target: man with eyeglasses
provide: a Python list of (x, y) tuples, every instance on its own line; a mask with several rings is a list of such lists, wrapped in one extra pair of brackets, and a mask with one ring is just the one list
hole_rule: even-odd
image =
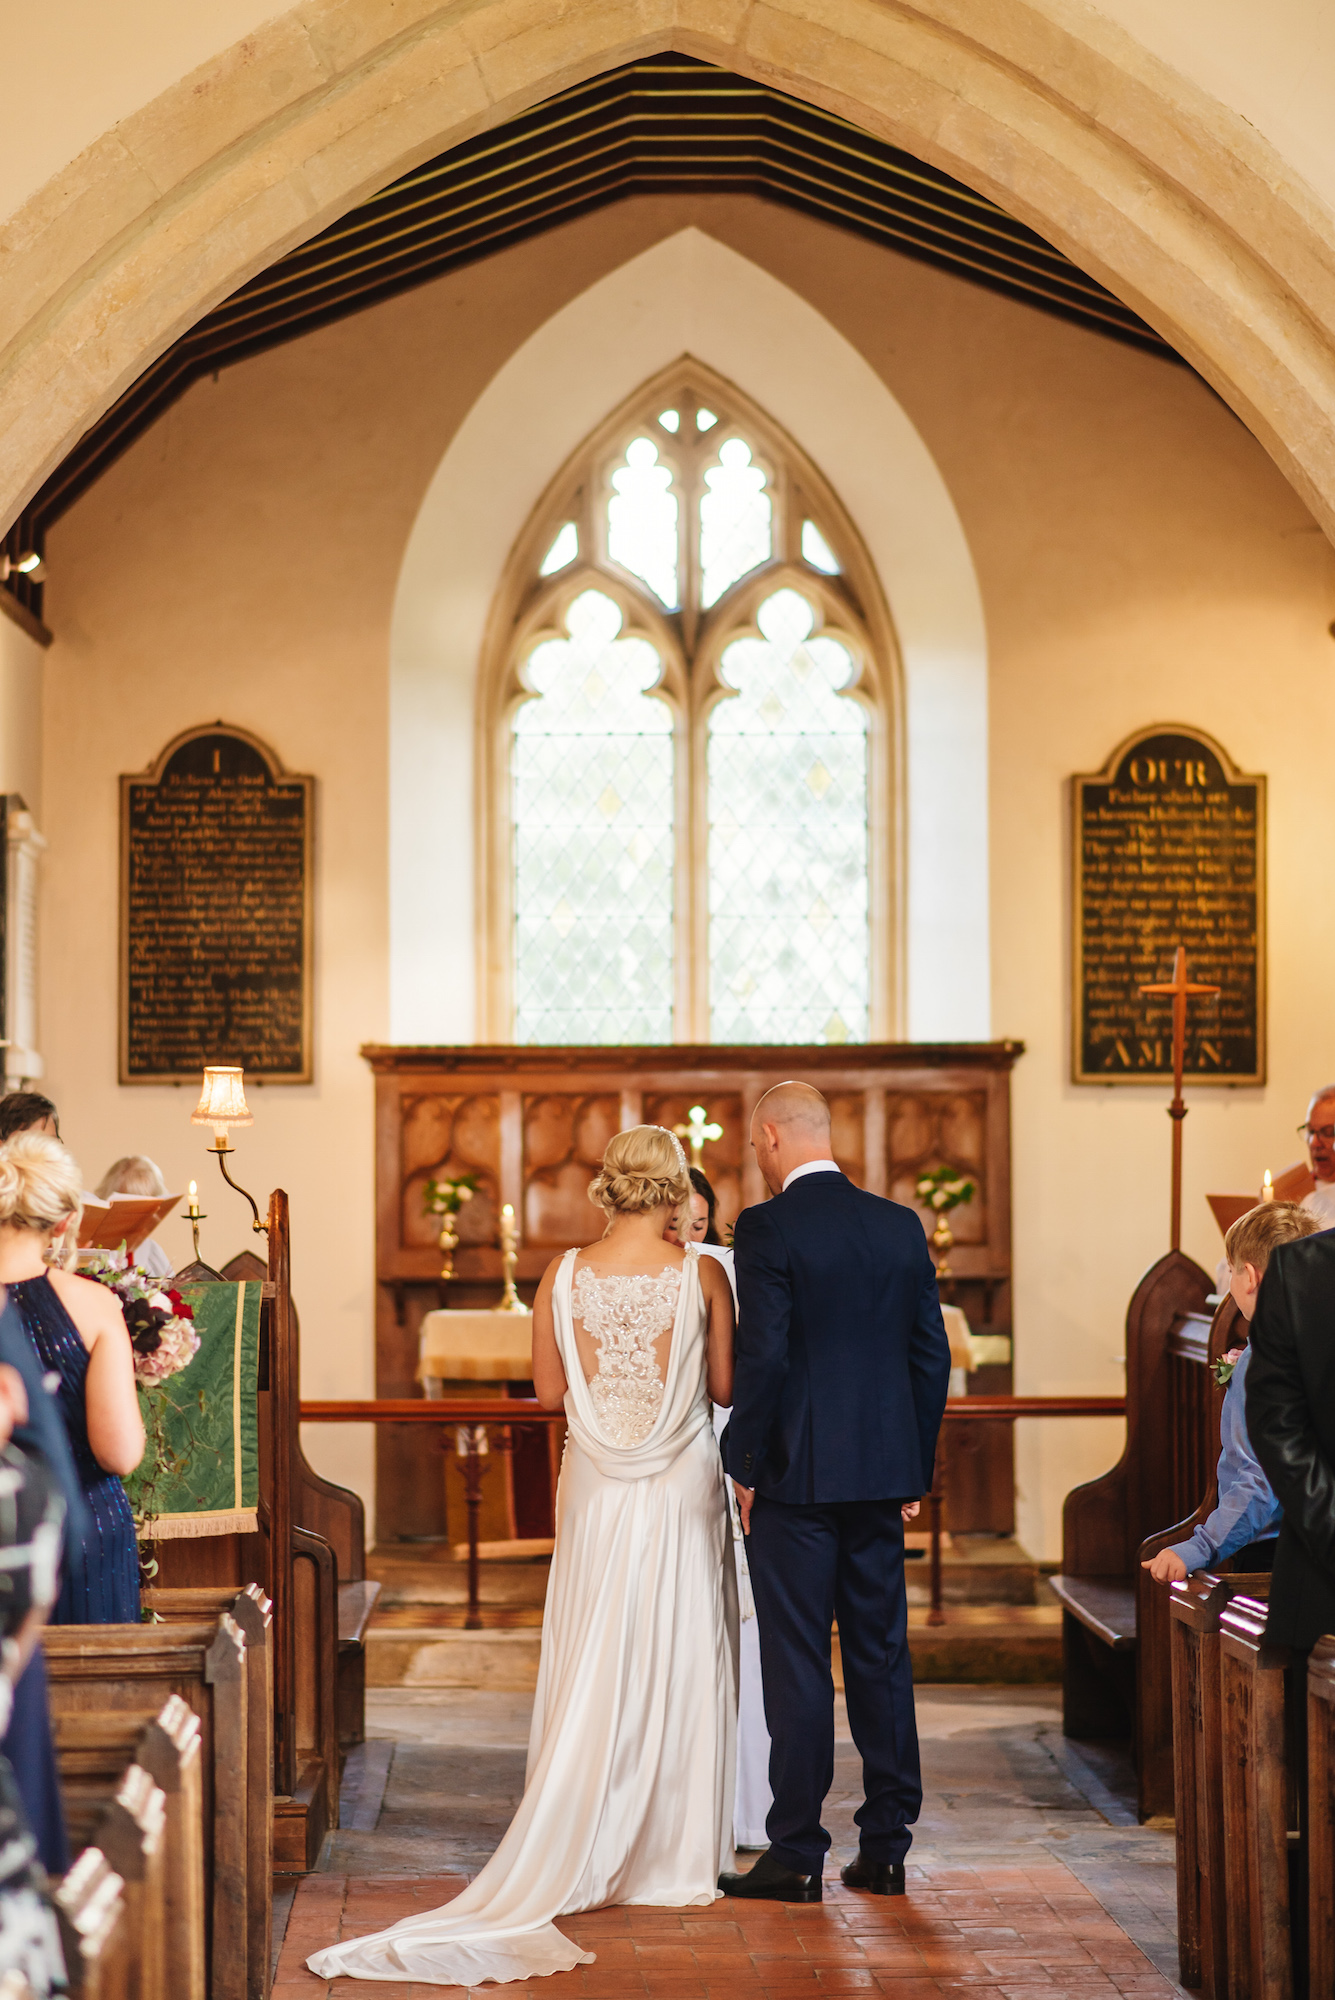
[(1321, 1089), (1312, 1097), (1304, 1124), (1297, 1129), (1307, 1142), (1311, 1170), (1317, 1185), (1302, 1199), (1301, 1206), (1316, 1217), (1322, 1230), (1335, 1227), (1335, 1083)]

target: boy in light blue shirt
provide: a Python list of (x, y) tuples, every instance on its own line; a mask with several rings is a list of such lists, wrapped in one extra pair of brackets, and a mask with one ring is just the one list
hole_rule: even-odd
[[(1221, 1450), (1217, 1470), (1218, 1496), (1216, 1507), (1187, 1540), (1162, 1550), (1143, 1565), (1157, 1582), (1182, 1581), (1190, 1572), (1213, 1569), (1251, 1544), (1275, 1541), (1283, 1513), (1250, 1446), (1245, 1423), (1245, 1385), (1250, 1348), (1232, 1349), (1216, 1366), (1228, 1382), (1220, 1420)], [(1317, 1219), (1294, 1202), (1270, 1201), (1259, 1205), (1233, 1223), (1225, 1238), (1232, 1296), (1246, 1322), (1253, 1318), (1260, 1283), (1275, 1247), (1315, 1232), (1321, 1227)]]

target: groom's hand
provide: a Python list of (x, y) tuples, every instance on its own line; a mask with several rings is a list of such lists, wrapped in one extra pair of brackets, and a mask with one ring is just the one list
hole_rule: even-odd
[(755, 1489), (745, 1487), (735, 1480), (733, 1481), (743, 1533), (749, 1536), (751, 1511), (754, 1498)]
[(910, 1501), (902, 1504), (901, 1509), (902, 1520), (906, 1524), (916, 1518), (920, 1511), (920, 1501)]

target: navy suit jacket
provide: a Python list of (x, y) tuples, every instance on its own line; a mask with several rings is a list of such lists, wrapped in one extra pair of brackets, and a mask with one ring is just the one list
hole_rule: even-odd
[(840, 1172), (804, 1174), (771, 1201), (742, 1211), (732, 1240), (739, 1305), (733, 1407), (725, 1444), (726, 1468), (740, 1483), (783, 1503), (805, 1505), (920, 1497), (931, 1485), (936, 1441), (948, 1390), (950, 1359), (932, 1263), (921, 1223), (912, 1210), (859, 1189)]

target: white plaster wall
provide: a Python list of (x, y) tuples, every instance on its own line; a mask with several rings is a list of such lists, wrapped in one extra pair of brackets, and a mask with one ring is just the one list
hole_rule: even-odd
[[(894, 398), (948, 491), (987, 620), (993, 1027), (1028, 1042), (1013, 1082), (1017, 1387), (1034, 1390), (1119, 1388), (1122, 1320), (1132, 1286), (1166, 1244), (1168, 1131), (1161, 1088), (1075, 1089), (1068, 1078), (1067, 780), (1150, 720), (1194, 721), (1270, 780), (1270, 1085), (1255, 1091), (1193, 1091), (1186, 1133), (1186, 1248), (1211, 1267), (1219, 1249), (1203, 1191), (1246, 1186), (1293, 1157), (1307, 1089), (1335, 1071), (1326, 995), (1335, 987), (1335, 935), (1320, 919), (1329, 743), (1335, 734), (1335, 557), (1257, 442), (1192, 375), (760, 202), (664, 198), (622, 203), (200, 383), (85, 495), (50, 537), (48, 614), (57, 642), (34, 671), (46, 692), (44, 1047), (75, 1151), (94, 1174), (132, 1142), (158, 1153), (174, 1180), (209, 1165), (188, 1122), (189, 1092), (122, 1090), (115, 1084), (116, 774), (141, 767), (176, 729), (222, 714), (254, 729), (320, 781), (318, 1088), (264, 1093), (242, 1147), (243, 1176), (262, 1193), (279, 1178), (292, 1190), (308, 1391), (360, 1395), (372, 1382), (372, 1085), (356, 1047), (389, 1034), (390, 626), (397, 681), (445, 673), (421, 911), (396, 910), (395, 978), (403, 977), (415, 922), (425, 977), (447, 984), (444, 1032), (467, 1036), (472, 989), (470, 870), (451, 842), (471, 838), (473, 641), (452, 651), (454, 622), (483, 615), (486, 580), (456, 577), (406, 654), (401, 600), (411, 560), (436, 561), (423, 503), (508, 360), (602, 281), (694, 222), (770, 278), (782, 329), (827, 356), (830, 327), (874, 377), (865, 399)], [(598, 394), (575, 369), (570, 436), (542, 429), (567, 390), (559, 373), (524, 389), (501, 462), (485, 460), (472, 503), (489, 521), (494, 480), (503, 505), (477, 546), (497, 564), (550, 470), (623, 391), (615, 354)], [(1021, 1535), (1037, 1555), (1057, 1553), (1062, 1493), (1116, 1457), (1116, 1425), (1057, 1423), (1020, 1438)], [(811, 410), (786, 400), (778, 362), (757, 339), (753, 365), (703, 353), (775, 410), (842, 491), (871, 542), (879, 510), (834, 464)], [(246, 1237), (245, 1208), (218, 1185), (204, 1245), (226, 1256)], [(322, 1433), (322, 1468), (358, 1480), (353, 1439)], [(625, 388), (693, 342), (681, 328), (637, 363)], [(625, 340), (650, 317), (641, 288), (623, 288)], [(509, 464), (537, 439), (535, 470), (512, 489)], [(440, 883), (448, 889), (448, 950), (437, 951)], [(948, 817), (964, 791), (951, 773), (938, 805)], [(897, 615), (908, 600), (891, 567), (882, 571)]]
[(391, 636), (391, 1032), (404, 1042), (469, 1041), (474, 1034), (473, 919), (473, 718), (477, 675), (487, 615), (512, 545), (548, 481), (591, 429), (643, 382), (686, 352), (712, 366), (766, 408), (815, 461), (847, 506), (876, 565), (899, 640), (904, 680), (907, 835), (907, 1036), (919, 1040), (986, 1039), (990, 1032), (986, 640), (977, 580), (954, 503), (917, 429), (866, 360), (811, 304), (724, 243), (692, 226), (628, 261), (552, 316), (499, 369), (458, 430), (422, 503), (403, 562)]
[(45, 649), (11, 618), (0, 611), (0, 792), (21, 794), (40, 830), (42, 823), (42, 703)]

